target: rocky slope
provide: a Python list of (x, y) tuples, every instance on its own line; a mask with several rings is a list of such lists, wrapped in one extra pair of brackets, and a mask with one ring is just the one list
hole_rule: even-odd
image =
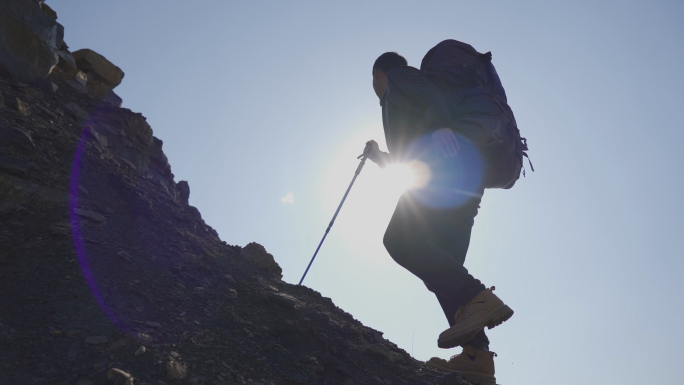
[[(255, 243), (242, 247), (226, 244), (202, 219), (198, 210), (188, 204), (189, 186), (184, 182), (176, 183), (161, 145), (142, 115), (120, 107), (121, 101), (112, 91), (124, 73), (93, 51), (70, 54), (65, 44), (52, 42), (40, 53), (42, 70), (20, 68), (38, 60), (0, 60), (0, 294), (0, 384), (350, 384), (467, 384), (456, 376), (433, 371), (382, 337), (382, 333), (366, 327), (311, 288), (283, 283), (278, 265), (262, 246)], [(16, 14), (25, 6), (28, 16), (50, 11), (33, 0), (8, 0)], [(18, 32), (0, 28), (5, 42)], [(58, 28), (39, 15), (48, 28)]]

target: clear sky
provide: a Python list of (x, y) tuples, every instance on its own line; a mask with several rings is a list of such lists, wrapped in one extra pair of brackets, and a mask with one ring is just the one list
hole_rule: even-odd
[[(447, 37), (463, 41), (483, 52), (490, 51), (523, 135), (528, 138), (534, 169), (511, 190), (487, 190), (476, 222), (466, 266), (517, 312), (511, 320), (489, 332), (499, 384), (684, 384), (682, 369), (684, 270), (684, 206), (682, 202), (684, 49), (684, 4), (680, 1), (337, 1), (52, 1), (47, 3), (57, 11), (70, 49), (92, 48), (125, 70), (124, 82), (116, 89), (126, 107), (144, 114), (163, 143), (177, 181), (189, 180), (192, 202), (226, 242), (243, 246), (253, 240), (265, 246), (282, 267), (285, 281), (297, 284), (353, 175), (366, 140), (375, 139), (385, 149), (380, 108), (371, 86), (371, 64), (384, 51), (398, 51), (416, 67), (427, 50)], [(387, 176), (370, 161), (361, 173), (304, 283), (316, 290), (420, 360), (459, 352), (436, 348), (437, 335), (448, 326), (433, 295), (418, 280), (390, 259), (381, 240), (399, 193), (388, 188)]]

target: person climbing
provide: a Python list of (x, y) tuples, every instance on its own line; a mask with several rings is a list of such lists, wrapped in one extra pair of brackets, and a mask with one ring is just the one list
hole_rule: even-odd
[[(395, 261), (423, 281), (429, 291), (434, 292), (450, 326), (439, 335), (438, 346), (445, 349), (463, 345), (463, 352), (447, 360), (432, 357), (427, 365), (450, 372), (456, 371), (465, 377), (483, 384), (495, 384), (493, 354), (489, 349), (489, 341), (483, 327), (493, 328), (513, 316), (513, 310), (505, 304), (488, 288), (470, 274), (464, 265), (473, 226), (485, 188), (495, 184), (490, 176), (492, 167), (482, 146), (482, 136), (475, 133), (482, 124), (492, 124), (477, 120), (477, 114), (458, 113), (451, 102), (445, 89), (439, 88), (438, 73), (410, 67), (405, 58), (395, 52), (386, 52), (378, 57), (373, 66), (373, 88), (380, 101), (385, 138), (389, 152), (382, 152), (374, 139), (367, 143), (371, 148), (368, 158), (383, 168), (390, 163), (420, 162), (426, 165), (431, 176), (425, 186), (405, 191), (399, 200), (383, 238), (384, 247)], [(486, 118), (506, 123), (504, 113), (500, 118), (493, 115)], [(518, 154), (527, 149), (526, 144), (521, 142)], [(432, 60), (435, 53), (434, 48), (428, 54)]]

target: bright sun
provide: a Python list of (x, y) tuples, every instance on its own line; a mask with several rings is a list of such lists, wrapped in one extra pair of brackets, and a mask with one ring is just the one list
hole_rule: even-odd
[(393, 164), (387, 166), (384, 172), (386, 173), (386, 181), (389, 185), (388, 188), (394, 191), (404, 191), (413, 186), (415, 182), (415, 176), (409, 166), (405, 164)]
[(386, 175), (384, 179), (388, 186), (385, 186), (389, 189), (396, 192), (403, 192), (407, 190), (411, 187), (415, 187), (416, 181), (416, 176), (414, 172), (408, 164), (391, 164), (385, 168)]
[(419, 188), (424, 186), (430, 178), (428, 169), (422, 162), (412, 162), (410, 163), (406, 163), (392, 164), (387, 166), (384, 171), (386, 174), (385, 181), (390, 185), (386, 188), (396, 192), (403, 192), (410, 188)]

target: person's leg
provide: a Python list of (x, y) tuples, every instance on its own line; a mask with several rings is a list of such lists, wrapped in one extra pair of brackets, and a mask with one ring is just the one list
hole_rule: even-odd
[[(431, 232), (428, 241), (447, 253), (459, 265), (463, 266), (465, 261), (470, 242), (472, 229), (482, 197), (483, 191), (478, 191), (457, 207), (430, 211)], [(458, 308), (467, 303), (486, 287), (478, 280), (473, 278), (470, 283), (470, 290), (448, 296), (451, 302), (449, 308), (453, 310), (450, 315), (451, 319)]]
[[(477, 214), (481, 199), (477, 196), (462, 206), (455, 209), (449, 210), (442, 216), (444, 219), (436, 221), (436, 228), (433, 234), (432, 241), (437, 244), (448, 253), (462, 265), (465, 261), (466, 256), (470, 241), (472, 227), (474, 223), (474, 218)], [(448, 321), (450, 327), (454, 325), (455, 321), (455, 315), (459, 307), (469, 302), (472, 298), (456, 298), (456, 300), (450, 299), (436, 292), (435, 294), (438, 300)], [(479, 350), (489, 350), (489, 341), (484, 330), (480, 330), (472, 340), (465, 343), (464, 345), (471, 345)], [(484, 289), (483, 285), (479, 288)]]
[[(436, 292), (435, 294), (446, 317), (450, 327), (454, 325), (455, 321), (455, 316), (458, 306), (454, 306), (453, 303), (443, 296)], [(473, 337), (473, 339), (463, 344), (463, 346), (470, 345), (474, 347), (479, 350), (489, 350), (489, 345), (490, 341), (485, 333), (484, 328)]]
[[(471, 344), (488, 345), (482, 330), (486, 327), (492, 328), (512, 317), (513, 311), (481, 283), (473, 278), (465, 289), (453, 296), (445, 296), (459, 306), (453, 323), (450, 328), (441, 333), (438, 340), (438, 347), (447, 348)], [(447, 164), (439, 171), (445, 171), (439, 181), (438, 187), (444, 187), (442, 191), (452, 191), (470, 197), (446, 212), (446, 218), (442, 215), (431, 221), (437, 225), (430, 240), (458, 260), (462, 264), (465, 260), (474, 219), (477, 214), (483, 190), (467, 189), (459, 186), (471, 187), (475, 184), (467, 176), (460, 179), (451, 176), (450, 169), (451, 164)], [(459, 156), (464, 155), (465, 164), (467, 164), (467, 153), (461, 152)], [(427, 286), (432, 286), (433, 282), (426, 282)]]
[(429, 289), (436, 294), (451, 325), (457, 309), (467, 303), (486, 287), (481, 282), (470, 275), (463, 264), (469, 243), (473, 219), (476, 214), (480, 198), (476, 197), (456, 208), (448, 209), (437, 209), (427, 208), (415, 202), (407, 192), (400, 200), (389, 224), (383, 240), (386, 248), (393, 259), (399, 264), (421, 279)]
[(484, 328), (477, 333), (473, 339), (465, 343), (464, 346), (470, 345), (479, 350), (484, 350), (489, 351), (489, 345), (490, 341), (485, 333)]
[(472, 227), (477, 214), (483, 191), (479, 182), (479, 174), (473, 171), (478, 157), (477, 150), (462, 142), (462, 150), (457, 157), (447, 159), (423, 158), (430, 166), (432, 177), (427, 187), (404, 194), (401, 198), (387, 228), (383, 241), (387, 250), (395, 261), (422, 280), (431, 292), (436, 294), (451, 327), (439, 336), (438, 345), (443, 348), (464, 345), (478, 336), (474, 343), (484, 344), (486, 336), (480, 333), (485, 326), (493, 327), (509, 318), (513, 312), (479, 281), (470, 275), (463, 265), (469, 245)]

